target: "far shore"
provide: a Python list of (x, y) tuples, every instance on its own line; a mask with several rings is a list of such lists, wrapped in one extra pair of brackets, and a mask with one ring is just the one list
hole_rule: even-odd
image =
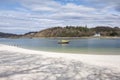
[(84, 39), (96, 38), (104, 38), (102, 39), (106, 38), (110, 39), (111, 38), (115, 39), (116, 38), (120, 38), (120, 37), (114, 37), (106, 36), (96, 37), (90, 36), (92, 37), (39, 37), (42, 38), (48, 38), (61, 39), (79, 39), (86, 38)]
[[(32, 39), (36, 38), (40, 39), (38, 38), (45, 38), (58, 39), (86, 39), (95, 38), (106, 39), (104, 38), (109, 39), (114, 39), (118, 38), (119, 40), (120, 37), (116, 36), (103, 36), (97, 37), (91, 36), (89, 37), (8, 37), (6, 38), (15, 39), (28, 38)], [(2, 38), (2, 37), (1, 36), (1, 38)]]

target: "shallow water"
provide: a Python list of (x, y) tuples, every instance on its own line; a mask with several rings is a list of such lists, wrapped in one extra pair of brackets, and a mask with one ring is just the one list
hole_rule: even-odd
[(111, 39), (109, 38), (110, 39), (104, 38), (94, 38), (82, 39), (84, 38), (78, 39), (70, 39), (70, 43), (68, 44), (58, 44), (58, 42), (60, 39), (43, 38), (35, 39), (22, 38), (20, 39), (10, 39), (0, 38), (0, 42), (1, 44), (5, 44), (9, 45), (16, 46), (29, 49), (44, 51), (58, 52), (71, 53), (76, 53), (91, 54), (113, 54), (120, 55), (120, 38)]

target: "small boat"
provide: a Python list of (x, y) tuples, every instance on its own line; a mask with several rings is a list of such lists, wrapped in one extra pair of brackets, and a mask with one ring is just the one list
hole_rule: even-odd
[(71, 41), (67, 40), (61, 40), (57, 43), (60, 44), (67, 44)]

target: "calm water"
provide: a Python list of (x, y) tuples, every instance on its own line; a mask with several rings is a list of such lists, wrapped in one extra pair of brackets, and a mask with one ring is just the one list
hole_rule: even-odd
[(59, 39), (51, 39), (47, 38), (31, 39), (10, 39), (0, 38), (0, 43), (9, 45), (18, 46), (24, 48), (36, 50), (48, 51), (55, 52), (59, 52), (72, 53), (76, 53), (91, 54), (115, 54), (120, 55), (120, 38), (114, 39), (102, 39), (98, 38), (82, 39), (70, 39), (70, 43), (65, 45), (64, 43), (64, 45), (60, 44), (58, 44)]

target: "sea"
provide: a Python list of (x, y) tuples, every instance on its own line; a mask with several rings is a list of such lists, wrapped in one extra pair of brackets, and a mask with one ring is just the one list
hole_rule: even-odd
[(68, 54), (66, 53), (77, 54), (89, 54), (104, 55), (120, 55), (120, 38), (72, 38), (66, 39), (65, 37), (65, 40), (69, 40), (70, 41), (69, 44), (59, 44), (57, 43), (61, 40), (63, 40), (63, 38), (31, 38), (33, 39), (29, 38), (20, 38), (16, 39), (4, 38), (0, 38), (0, 44), (11, 45), (9, 46), (14, 46), (22, 48), (35, 50), (42, 51), (53, 52), (64, 53)]

